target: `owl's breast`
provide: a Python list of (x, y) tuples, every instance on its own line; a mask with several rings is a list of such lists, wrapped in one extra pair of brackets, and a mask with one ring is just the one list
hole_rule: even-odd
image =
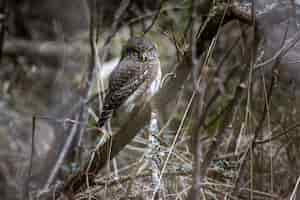
[(149, 87), (148, 92), (151, 97), (159, 90), (161, 81), (161, 77), (162, 75), (161, 70), (160, 63), (158, 63), (158, 66), (153, 74), (154, 74), (154, 75), (151, 82)]
[(134, 104), (138, 103), (139, 100), (143, 99), (143, 101), (149, 101), (152, 96), (159, 90), (160, 86), (161, 76), (161, 72), (160, 65), (157, 65), (160, 67), (155, 67), (155, 70), (150, 72), (151, 74), (147, 80), (142, 84), (140, 86), (125, 102), (126, 103), (122, 104), (128, 106), (130, 104)]

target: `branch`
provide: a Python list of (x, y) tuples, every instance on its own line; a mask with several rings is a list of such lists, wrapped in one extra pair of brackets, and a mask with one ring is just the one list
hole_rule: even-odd
[(63, 55), (68, 56), (77, 60), (84, 60), (86, 56), (90, 53), (90, 48), (88, 44), (83, 42), (78, 42), (70, 44), (71, 43), (63, 43), (55, 41), (33, 41), (17, 39), (7, 39), (4, 44), (3, 49), (3, 55), (9, 55), (26, 56), (34, 58), (51, 59), (59, 59)]
[[(125, 123), (115, 135), (109, 136), (104, 143), (99, 145), (96, 148), (91, 160), (87, 163), (83, 169), (68, 181), (63, 190), (64, 193), (68, 195), (73, 195), (86, 188), (87, 185), (91, 186), (94, 185), (94, 179), (96, 174), (105, 166), (107, 162), (113, 158), (131, 141), (146, 124), (150, 118), (150, 105), (146, 104), (143, 108), (140, 106), (136, 107), (132, 112), (129, 117), (129, 123)], [(110, 154), (110, 157), (107, 156)]]

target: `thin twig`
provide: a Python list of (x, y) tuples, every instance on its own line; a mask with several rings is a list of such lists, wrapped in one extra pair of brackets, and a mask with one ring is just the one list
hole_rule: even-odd
[(263, 62), (255, 65), (254, 70), (256, 70), (265, 66), (277, 60), (278, 59), (282, 58), (289, 50), (295, 46), (300, 39), (300, 31), (297, 31), (288, 42), (281, 48), (270, 58)]
[(293, 191), (291, 195), (290, 200), (296, 200), (296, 196), (297, 190), (299, 186), (300, 182), (300, 177), (299, 175)]
[(0, 16), (1, 14), (0, 24), (1, 28), (0, 33), (0, 63), (2, 63), (3, 49), (4, 44), (5, 40), (5, 34), (7, 30), (6, 31), (7, 27), (7, 20), (8, 16), (7, 9), (7, 0), (2, 0), (2, 3), (0, 9)]
[(115, 13), (114, 17), (114, 21), (111, 27), (110, 35), (109, 35), (104, 43), (104, 47), (107, 46), (118, 31), (121, 26), (119, 26), (123, 15), (125, 14), (125, 12), (128, 8), (130, 6), (131, 0), (122, 0), (118, 9)]
[(164, 3), (168, 0), (161, 0), (159, 6), (159, 8), (158, 8), (156, 13), (151, 23), (146, 29), (144, 32), (144, 34), (148, 33), (151, 29), (157, 20), (159, 16)]
[(29, 187), (32, 171), (33, 165), (33, 161), (35, 150), (35, 134), (36, 120), (36, 116), (33, 116), (32, 119), (32, 125), (31, 142), (31, 147), (30, 158), (29, 162), (28, 175), (26, 179), (25, 184), (24, 196), (28, 198), (28, 200), (30, 199), (30, 194)]
[[(165, 172), (167, 165), (169, 161), (174, 148), (175, 148), (176, 143), (178, 138), (180, 134), (185, 121), (188, 113), (190, 110), (190, 108), (196, 94), (195, 91), (190, 98), (190, 99), (187, 105), (185, 110), (181, 121), (174, 138), (169, 150), (168, 154), (161, 171), (159, 179), (160, 180), (159, 183), (161, 182), (162, 177)], [(151, 199), (154, 200), (156, 194), (160, 187), (160, 184), (157, 184), (155, 188)]]
[(260, 140), (257, 140), (256, 139), (255, 144), (264, 144), (275, 140), (283, 136), (288, 134), (289, 133), (293, 130), (299, 127), (300, 127), (300, 124), (296, 124), (291, 127), (287, 128), (287, 129), (282, 131), (282, 132), (277, 134), (273, 136), (271, 136), (268, 138)]

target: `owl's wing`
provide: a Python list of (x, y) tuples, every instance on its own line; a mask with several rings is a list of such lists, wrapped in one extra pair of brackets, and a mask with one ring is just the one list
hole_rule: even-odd
[(125, 69), (118, 70), (116, 74), (111, 78), (110, 83), (109, 91), (105, 100), (104, 104), (111, 104), (111, 102), (117, 102), (117, 106), (116, 104), (113, 109), (115, 109), (118, 107), (131, 95), (144, 83), (148, 81), (151, 75), (150, 69), (150, 65), (144, 64), (144, 66), (135, 67), (131, 66), (132, 67), (128, 66), (127, 70)]
[[(151, 65), (143, 64), (143, 66), (129, 65), (134, 63), (130, 62), (127, 62), (122, 65), (119, 65), (111, 75), (109, 86), (109, 91), (105, 98), (102, 112), (99, 119), (98, 123), (100, 127), (104, 125), (105, 121), (109, 118), (113, 111), (120, 107), (135, 91), (139, 89), (139, 87), (145, 83), (150, 79), (151, 75), (150, 68), (151, 70)], [(126, 63), (126, 67), (124, 67)]]
[(145, 74), (143, 73), (148, 70), (147, 68), (149, 67), (145, 66), (139, 66), (141, 65), (145, 65), (142, 63), (138, 63), (134, 61), (128, 60), (124, 60), (126, 61), (121, 61), (118, 65), (113, 71), (110, 76), (109, 81), (109, 89), (110, 91), (114, 91), (118, 90), (122, 87), (129, 85), (141, 74)]

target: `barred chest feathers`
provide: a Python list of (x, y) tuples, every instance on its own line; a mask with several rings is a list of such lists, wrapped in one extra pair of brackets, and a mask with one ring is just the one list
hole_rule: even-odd
[(155, 67), (148, 69), (153, 71), (145, 71), (145, 73), (150, 73), (149, 77), (133, 94), (126, 100), (122, 106), (123, 107), (127, 107), (126, 111), (127, 110), (128, 111), (132, 110), (133, 106), (142, 98), (145, 97), (145, 101), (150, 101), (151, 97), (155, 95), (155, 93), (159, 90), (161, 81), (161, 77), (162, 75), (159, 61), (154, 64), (159, 66), (160, 67)]

